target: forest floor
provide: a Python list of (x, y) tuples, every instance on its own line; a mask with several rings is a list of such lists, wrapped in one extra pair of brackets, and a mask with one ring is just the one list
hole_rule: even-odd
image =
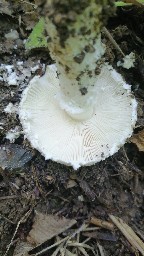
[[(9, 255), (19, 256), (26, 255), (52, 255), (53, 249), (44, 254), (43, 249), (68, 236), (73, 246), (66, 248), (65, 244), (61, 242), (57, 255), (64, 255), (61, 250), (64, 245), (67, 255), (129, 256), (140, 255), (140, 251), (136, 249), (113, 223), (111, 216), (118, 217), (130, 226), (139, 237), (144, 241), (144, 131), (144, 49), (144, 7), (133, 6), (118, 9), (115, 17), (110, 19), (107, 28), (111, 35), (125, 55), (134, 52), (136, 57), (135, 66), (128, 70), (116, 65), (123, 57), (121, 53), (103, 31), (102, 35), (103, 41), (107, 46), (105, 57), (118, 71), (132, 87), (133, 92), (138, 102), (138, 119), (134, 133), (138, 134), (133, 141), (129, 140), (116, 154), (102, 162), (89, 167), (83, 167), (75, 171), (71, 168), (51, 161), (46, 161), (40, 153), (32, 148), (24, 136), (18, 115), (18, 107), (22, 92), (33, 76), (44, 74), (46, 66), (52, 62), (46, 48), (39, 48), (29, 51), (25, 49), (25, 42), (38, 20), (37, 9), (33, 1), (22, 1), (1, 1), (0, 8), (0, 121), (0, 256)], [(58, 218), (59, 225), (64, 226), (60, 231), (57, 227), (53, 235), (48, 239), (50, 230), (45, 230), (47, 239), (36, 241), (34, 238), (43, 222), (43, 228), (39, 231), (41, 239), (44, 228), (44, 219), (53, 218)], [(97, 218), (95, 226), (90, 223), (93, 218)], [(35, 234), (28, 234), (35, 226)], [(37, 216), (43, 218), (38, 224)], [(80, 250), (75, 243), (81, 243)], [(31, 250), (29, 254), (25, 254), (27, 250)], [(62, 223), (67, 219), (68, 223)], [(84, 244), (89, 245), (84, 248)], [(41, 245), (34, 249), (36, 245)]]

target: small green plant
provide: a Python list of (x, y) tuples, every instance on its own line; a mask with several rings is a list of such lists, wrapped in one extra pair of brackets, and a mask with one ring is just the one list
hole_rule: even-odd
[(40, 18), (39, 22), (37, 23), (33, 29), (33, 30), (27, 40), (25, 46), (26, 49), (30, 50), (35, 48), (46, 47), (47, 47), (47, 39), (45, 35), (45, 23), (44, 18)]
[(116, 4), (115, 5), (118, 7), (129, 6), (133, 4), (131, 3), (126, 3), (122, 1), (118, 1), (114, 3)]
[(116, 1), (115, 4), (117, 7), (120, 7), (134, 5), (144, 5), (144, 0), (133, 0), (129, 1), (125, 0), (126, 1)]

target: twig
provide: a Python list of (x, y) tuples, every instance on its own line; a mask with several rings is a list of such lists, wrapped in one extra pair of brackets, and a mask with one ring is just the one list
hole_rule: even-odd
[[(59, 249), (61, 256), (65, 256), (65, 252), (66, 248), (64, 246), (64, 242), (60, 244), (58, 248), (59, 248)], [(57, 241), (60, 241), (60, 237), (58, 236), (56, 237)], [(52, 256), (53, 256), (53, 255), (52, 254)]]
[(77, 254), (75, 254), (71, 252), (67, 249), (66, 248), (65, 255), (66, 256), (78, 256), (78, 252)]
[(127, 161), (128, 162), (129, 162), (129, 158), (128, 157), (125, 149), (124, 146), (122, 147), (123, 153)]
[[(57, 256), (57, 255), (60, 250), (61, 256), (65, 256), (64, 255), (61, 249), (62, 249), (62, 248), (64, 244), (64, 242), (60, 244), (56, 249), (51, 256)], [(57, 241), (61, 241), (58, 235), (57, 238), (56, 236)]]
[(81, 248), (85, 248), (91, 250), (95, 256), (95, 254), (94, 249), (90, 246), (86, 244), (82, 243), (72, 242), (70, 241), (66, 244), (70, 247), (78, 247), (78, 249)]
[(79, 247), (81, 247), (92, 250), (94, 249), (90, 246), (86, 244), (82, 243), (72, 242), (70, 241), (66, 244), (71, 247), (76, 247), (74, 246)]
[(97, 245), (97, 246), (99, 250), (101, 256), (105, 256), (103, 248), (98, 242)]
[(99, 227), (91, 227), (83, 229), (83, 231), (81, 232), (85, 232), (99, 230), (101, 228)]
[(82, 247), (80, 247), (78, 248), (81, 253), (85, 256), (89, 256), (85, 249)]
[(10, 243), (9, 244), (5, 253), (4, 256), (7, 256), (8, 253), (10, 248), (12, 245), (15, 237), (17, 233), (19, 227), (21, 223), (24, 223), (32, 211), (32, 209), (31, 209), (27, 212), (26, 213), (20, 220), (17, 224), (16, 228)]
[(0, 217), (1, 217), (7, 221), (8, 222), (14, 225), (17, 224), (15, 223), (7, 218), (8, 217), (3, 216), (0, 212)]
[(4, 196), (0, 197), (0, 200), (6, 200), (18, 198), (19, 197), (15, 195), (12, 195), (8, 196)]
[(74, 237), (77, 235), (75, 234), (78, 234), (87, 228), (88, 224), (83, 223), (75, 232), (71, 234), (69, 240)]
[(60, 248), (59, 247), (57, 248), (56, 249), (51, 256), (57, 256), (58, 252), (59, 254)]
[(109, 215), (110, 218), (113, 222), (119, 229), (129, 242), (135, 249), (140, 251), (143, 256), (144, 256), (144, 243), (142, 241), (136, 234), (132, 229), (130, 226), (129, 226), (121, 219), (112, 215)]
[[(48, 247), (44, 248), (44, 249), (37, 253), (35, 253), (35, 256), (38, 256), (46, 252), (54, 247), (55, 247), (60, 244), (64, 242), (69, 239), (69, 236), (66, 237), (59, 241), (55, 243)], [(33, 249), (28, 252), (31, 253), (32, 253)]]
[(104, 27), (103, 30), (106, 35), (111, 42), (117, 50), (121, 53), (124, 58), (125, 56), (125, 54), (124, 53), (119, 46), (110, 33), (107, 29), (108, 28)]
[[(79, 244), (80, 240), (80, 233), (78, 233), (77, 236), (77, 241)], [(75, 248), (75, 251), (78, 256), (78, 248)]]
[(91, 238), (92, 237), (89, 237), (83, 241), (84, 244), (88, 242)]
[(35, 8), (39, 7), (35, 4), (28, 2), (29, 1), (19, 0), (23, 3), (30, 4), (31, 5)]
[(110, 230), (114, 230), (114, 226), (113, 223), (107, 222), (109, 221), (104, 221), (100, 219), (93, 217), (91, 217), (90, 222), (91, 223), (97, 226)]
[(45, 197), (45, 193), (42, 188), (40, 184), (39, 185), (39, 180), (37, 176), (36, 168), (33, 166), (32, 167), (32, 171), (34, 178), (35, 184), (36, 182), (36, 186), (43, 197), (43, 194)]

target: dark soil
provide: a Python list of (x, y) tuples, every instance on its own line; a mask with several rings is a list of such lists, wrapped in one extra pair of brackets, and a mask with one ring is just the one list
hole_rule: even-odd
[[(12, 69), (17, 76), (17, 84), (9, 85), (7, 79), (8, 75), (5, 67), (2, 69), (5, 74), (5, 81), (0, 81), (0, 110), (1, 114), (0, 123), (0, 135), (1, 145), (9, 145), (11, 141), (5, 137), (9, 131), (17, 126), (19, 134), (13, 143), (22, 147), (28, 153), (32, 153), (32, 159), (23, 163), (20, 167), (1, 169), (0, 173), (0, 255), (3, 256), (9, 243), (10, 243), (18, 222), (30, 208), (32, 211), (31, 215), (26, 219), (25, 223), (20, 225), (8, 255), (13, 255), (13, 250), (19, 240), (24, 241), (31, 228), (35, 209), (39, 209), (42, 213), (56, 213), (57, 215), (77, 219), (77, 228), (92, 216), (105, 220), (109, 220), (109, 214), (121, 217), (135, 231), (144, 234), (144, 182), (144, 153), (138, 151), (137, 147), (129, 141), (120, 149), (118, 153), (104, 161), (89, 167), (83, 167), (76, 171), (69, 167), (50, 161), (46, 161), (37, 150), (32, 149), (28, 141), (24, 140), (24, 136), (17, 112), (9, 114), (4, 111), (5, 107), (11, 102), (17, 107), (23, 90), (33, 76), (37, 74), (42, 75), (45, 70), (45, 66), (52, 62), (46, 49), (34, 49), (31, 51), (26, 51), (24, 45), (24, 40), (28, 38), (33, 26), (38, 21), (35, 6), (25, 1), (8, 1), (14, 4), (7, 4), (2, 1), (4, 7), (0, 7), (0, 64), (13, 65)], [(136, 60), (135, 67), (127, 70), (121, 67), (117, 68), (116, 63), (122, 59), (121, 53), (117, 50), (103, 33), (103, 41), (107, 43), (107, 49), (106, 56), (109, 61), (124, 77), (128, 83), (133, 85), (132, 88), (139, 104), (138, 111), (138, 120), (135, 133), (143, 129), (144, 123), (143, 111), (144, 111), (144, 43), (144, 7), (129, 7), (119, 9), (116, 16), (110, 19), (107, 28), (124, 53), (129, 54), (132, 50), (136, 55)], [(123, 255), (129, 256), (136, 255), (132, 247), (119, 231), (116, 232), (117, 241), (103, 239), (99, 241), (107, 255), (118, 256)], [(4, 36), (12, 30), (16, 30), (19, 36), (15, 40), (8, 39)], [(68, 181), (75, 181), (74, 186), (69, 188)], [(93, 239), (88, 243), (91, 245), (97, 241)], [(17, 67), (17, 62), (22, 62)], [(32, 70), (29, 68), (38, 66)]]

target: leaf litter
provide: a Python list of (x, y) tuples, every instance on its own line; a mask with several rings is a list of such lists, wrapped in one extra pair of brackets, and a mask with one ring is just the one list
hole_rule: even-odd
[(27, 240), (33, 244), (37, 244), (37, 245), (46, 241), (58, 235), (69, 228), (75, 224), (76, 224), (76, 220), (70, 219), (64, 218), (66, 217), (61, 217), (61, 218), (55, 215), (49, 215), (43, 214), (39, 212), (36, 212), (34, 220), (34, 225), (33, 223), (32, 229), (29, 234), (27, 238)]

